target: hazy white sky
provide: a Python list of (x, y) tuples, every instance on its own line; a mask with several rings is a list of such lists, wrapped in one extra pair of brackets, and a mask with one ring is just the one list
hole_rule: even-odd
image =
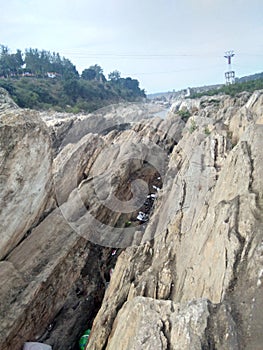
[(8, 46), (13, 52), (17, 49), (35, 48), (58, 52), (73, 62), (76, 66), (79, 72), (93, 64), (101, 65), (106, 76), (115, 69), (119, 70), (123, 77), (130, 76), (139, 80), (141, 86), (147, 93), (181, 89), (190, 86), (206, 85), (224, 82), (224, 75), (227, 65), (224, 52), (228, 50), (234, 50), (233, 68), (239, 77), (244, 75), (263, 71), (263, 0), (257, 0), (81, 0), (0, 0), (0, 43)]

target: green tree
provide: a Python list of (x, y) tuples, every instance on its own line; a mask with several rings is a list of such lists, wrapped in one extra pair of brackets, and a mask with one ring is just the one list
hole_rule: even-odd
[(17, 50), (16, 54), (13, 55), (14, 59), (14, 68), (16, 73), (20, 72), (22, 68), (22, 67), (24, 64), (23, 55), (22, 57), (22, 52), (21, 50)]
[(50, 71), (55, 72), (61, 75), (63, 74), (63, 68), (62, 70), (63, 65), (62, 60), (59, 54), (60, 53), (56, 53), (54, 51), (50, 58), (51, 66)]
[(86, 80), (95, 80), (96, 76), (96, 72), (95, 70), (91, 68), (86, 68), (88, 69), (84, 69), (81, 75), (82, 78)]
[(144, 90), (141, 90), (139, 87), (139, 82), (137, 79), (133, 79), (130, 77), (126, 77), (128, 78), (120, 78), (119, 80), (120, 86), (123, 91), (123, 96), (124, 98), (133, 99), (137, 97), (144, 97), (146, 96)]
[(79, 76), (78, 72), (76, 68), (69, 59), (67, 59), (63, 57), (63, 58), (61, 61), (61, 73), (63, 78), (66, 79), (75, 79), (79, 78)]
[(96, 80), (102, 82), (106, 82), (106, 79), (103, 73), (103, 69), (98, 65), (97, 64), (93, 65), (88, 68), (94, 70), (96, 74), (95, 79)]
[(0, 75), (6, 77), (8, 76), (9, 72), (8, 62), (9, 50), (7, 46), (1, 45), (0, 46)]
[(42, 50), (41, 52), (37, 49), (30, 49), (32, 48), (26, 50), (25, 55), (26, 70), (36, 75), (41, 77), (45, 77), (46, 73), (52, 71), (60, 74), (63, 78), (67, 79), (78, 78), (79, 76), (75, 66), (71, 62), (71, 61), (63, 57), (62, 60), (58, 54), (54, 53), (52, 54), (48, 51)]
[(114, 71), (109, 73), (108, 75), (108, 79), (111, 81), (117, 81), (121, 78), (121, 74), (118, 70), (114, 70)]
[(18, 74), (24, 62), (23, 61), (21, 50), (16, 50), (18, 51), (14, 54), (10, 54), (8, 47), (3, 45), (0, 45), (0, 75), (2, 75), (5, 77), (14, 76)]
[(70, 103), (75, 103), (81, 93), (81, 87), (79, 81), (76, 79), (66, 79), (63, 83), (63, 89), (68, 98)]
[(36, 75), (41, 75), (42, 71), (41, 63), (40, 58), (40, 53), (38, 49), (34, 49), (30, 48), (25, 50), (25, 57), (26, 71), (30, 72)]

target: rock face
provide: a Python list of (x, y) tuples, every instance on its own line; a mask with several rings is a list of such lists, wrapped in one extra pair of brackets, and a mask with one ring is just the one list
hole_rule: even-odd
[(0, 349), (20, 350), (24, 342), (43, 342), (52, 346), (53, 350), (77, 349), (77, 340), (85, 329), (92, 328), (87, 349), (186, 349), (261, 349), (263, 320), (261, 313), (263, 272), (263, 176), (263, 91), (252, 94), (244, 93), (235, 98), (224, 96), (207, 97), (192, 101), (185, 100), (174, 103), (166, 119), (154, 117), (147, 106), (112, 107), (89, 116), (54, 116), (18, 109), (3, 91), (0, 95), (1, 161), (0, 209), (1, 225)]
[[(146, 297), (136, 297), (126, 302), (118, 314), (114, 322), (111, 335), (108, 344), (107, 349), (129, 349), (133, 350), (142, 349), (170, 349), (174, 350), (191, 349), (201, 350), (205, 348), (235, 349), (238, 349), (237, 336), (236, 330), (229, 310), (219, 311), (206, 299), (200, 299), (185, 303), (175, 303), (169, 300), (158, 300)], [(229, 332), (227, 337), (222, 339), (219, 328), (217, 328), (216, 320), (220, 321)], [(214, 327), (213, 334), (206, 334), (208, 327)], [(212, 337), (216, 340), (211, 343)]]
[[(90, 125), (85, 129), (86, 122), (81, 124), (85, 135), (81, 138), (72, 126), (72, 131), (67, 133), (67, 127), (63, 131), (65, 141), (61, 145), (59, 153), (52, 151), (49, 134), (54, 136), (54, 132), (49, 131), (36, 112), (18, 109), (8, 99), (6, 92), (1, 100), (5, 102), (1, 116), (1, 178), (1, 242), (2, 246), (1, 277), (3, 282), (0, 289), (1, 303), (1, 330), (0, 349), (20, 350), (24, 342), (44, 341), (55, 349), (70, 349), (78, 339), (83, 331), (92, 321), (97, 312), (110, 278), (110, 269), (114, 266), (118, 253), (111, 254), (112, 248), (102, 248), (88, 242), (73, 224), (78, 219), (83, 219), (83, 207), (79, 208), (78, 193), (82, 196), (84, 204), (92, 207), (93, 217), (101, 219), (114, 226), (120, 218), (120, 213), (111, 216), (111, 210), (95, 200), (96, 194), (89, 185), (89, 178), (98, 172), (104, 171), (107, 167), (131, 156), (131, 151), (128, 146), (121, 148), (125, 141), (130, 138), (130, 146), (134, 145), (152, 131), (147, 121), (119, 127), (120, 123), (109, 122), (111, 128), (99, 134), (90, 134)], [(143, 163), (148, 154), (146, 149), (143, 156), (137, 155), (138, 159), (125, 162), (120, 169), (114, 167), (121, 181), (114, 184), (120, 198), (126, 197), (127, 181), (131, 175), (140, 172), (149, 179), (155, 175)], [(153, 125), (156, 129), (159, 124), (170, 125), (158, 118)], [(164, 133), (153, 135), (161, 142), (165, 142)], [(78, 131), (81, 120), (72, 122)], [(123, 217), (119, 223), (121, 230), (125, 223)], [(130, 123), (136, 116), (129, 112)], [(70, 219), (66, 214), (67, 210), (70, 214)], [(140, 110), (136, 107), (135, 114)], [(123, 122), (123, 116), (118, 118)], [(98, 119), (99, 126), (102, 120)], [(126, 111), (121, 107), (122, 113)], [(109, 171), (107, 177), (112, 175)], [(58, 140), (62, 137), (59, 133)]]
[[(181, 349), (189, 347), (196, 349), (202, 349), (202, 340), (207, 324), (207, 319), (209, 314), (206, 301), (202, 301), (196, 302), (189, 305), (183, 306), (174, 303), (168, 300), (156, 300), (149, 298), (141, 297), (137, 297), (124, 304), (113, 325), (113, 333), (109, 340), (108, 349), (162, 349), (168, 349), (169, 345), (174, 343), (173, 349)], [(195, 341), (190, 343), (190, 334)], [(191, 324), (186, 321), (191, 319)], [(185, 318), (185, 322), (180, 321)]]
[(52, 179), (51, 166), (51, 148), (48, 131), (46, 126), (36, 114), (30, 111), (24, 111), (8, 109), (0, 113), (0, 172), (1, 176), (0, 189), (0, 203), (1, 217), (0, 230), (1, 234), (0, 251), (0, 257), (2, 258), (15, 247), (25, 234), (40, 217), (44, 210), (47, 202), (50, 196), (50, 192)]
[(0, 112), (3, 111), (7, 111), (9, 109), (18, 109), (18, 107), (11, 98), (7, 92), (7, 91), (2, 88), (0, 88)]
[(121, 104), (104, 107), (93, 113), (88, 115), (80, 115), (76, 116), (63, 113), (58, 113), (54, 114), (40, 113), (43, 119), (52, 130), (53, 147), (60, 150), (69, 143), (77, 143), (81, 138), (89, 133), (105, 135), (114, 130), (120, 131), (130, 129), (131, 125), (129, 124), (145, 119), (153, 118), (163, 111), (162, 107), (151, 104), (141, 104), (127, 103), (125, 104)]
[[(183, 103), (183, 108), (188, 108), (192, 115), (187, 122), (183, 136), (172, 152), (162, 190), (157, 202), (156, 208), (145, 233), (145, 237), (156, 237), (143, 246), (126, 249), (120, 256), (100, 310), (94, 322), (91, 336), (87, 349), (113, 349), (119, 340), (122, 349), (156, 348), (161, 349), (217, 348), (224, 349), (261, 349), (263, 318), (258, 312), (263, 296), (261, 285), (262, 271), (262, 244), (263, 220), (262, 209), (263, 187), (262, 179), (263, 167), (262, 138), (263, 134), (261, 93), (256, 92), (250, 97), (242, 94), (238, 100), (223, 97), (215, 98), (204, 98), (192, 104)], [(184, 308), (185, 303), (197, 303), (200, 298), (207, 301), (207, 306), (196, 322), (192, 322), (197, 312), (191, 308), (187, 317), (182, 313), (177, 314), (176, 318), (164, 316), (160, 308), (160, 303), (166, 304), (168, 299), (180, 308)], [(187, 332), (182, 330), (191, 326), (195, 329)], [(149, 314), (148, 310), (149, 304), (153, 305)], [(167, 318), (169, 326), (165, 325)]]
[[(20, 279), (15, 290), (11, 289), (12, 293), (11, 303), (9, 305), (5, 299), (4, 301), (0, 316), (9, 315), (1, 320), (2, 339), (5, 338), (5, 342), (1, 344), (1, 349), (20, 349), (21, 345), (21, 340), (25, 341), (37, 335), (36, 330), (42, 334), (52, 318), (53, 314), (58, 312), (62, 307), (67, 294), (68, 285), (74, 283), (81, 271), (81, 261), (84, 267), (88, 252), (85, 242), (81, 241), (81, 237), (77, 236), (67, 224), (63, 218), (59, 210), (56, 210), (34, 230), (30, 236), (11, 253), (6, 261), (9, 263), (11, 276), (15, 278), (18, 274)], [(6, 286), (1, 287), (4, 291)], [(59, 278), (59, 289), (57, 285)]]

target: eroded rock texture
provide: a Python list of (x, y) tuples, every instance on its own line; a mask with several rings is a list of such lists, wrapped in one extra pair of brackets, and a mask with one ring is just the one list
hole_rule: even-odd
[[(102, 306), (94, 322), (91, 338), (87, 349), (112, 349), (119, 339), (121, 348), (126, 349), (156, 348), (161, 349), (261, 349), (263, 318), (259, 311), (263, 295), (261, 283), (262, 273), (262, 242), (263, 224), (262, 209), (263, 187), (262, 178), (263, 168), (263, 134), (261, 93), (256, 93), (251, 97), (243, 93), (238, 100), (223, 97), (215, 98), (204, 98), (195, 102), (195, 106), (183, 104), (183, 108), (188, 108), (193, 116), (188, 120), (181, 139), (172, 151), (162, 191), (158, 199), (156, 208), (145, 233), (146, 237), (156, 237), (145, 245), (128, 249), (120, 255), (109, 287), (106, 292)], [(200, 298), (207, 300), (209, 306), (204, 317), (195, 322), (196, 312), (193, 308), (188, 317), (183, 314), (178, 314), (175, 321), (169, 317), (169, 327), (165, 326), (161, 311), (148, 313), (149, 297), (154, 310), (160, 308), (160, 300), (170, 300), (180, 308), (187, 303), (197, 303)], [(184, 339), (186, 331), (178, 330), (178, 323), (195, 329), (188, 333), (188, 344)], [(129, 322), (125, 323), (124, 318), (128, 318)]]
[[(126, 184), (131, 175), (139, 173), (151, 181), (156, 172), (143, 163), (148, 153), (146, 148), (143, 156), (137, 154), (137, 159), (129, 160), (134, 146), (147, 134), (143, 131), (152, 132), (147, 121), (123, 127), (123, 114), (120, 118), (122, 124), (111, 122), (108, 130), (98, 134), (89, 132), (95, 117), (88, 116), (72, 122), (77, 127), (67, 135), (64, 132), (64, 143), (54, 153), (55, 141), (51, 149), (50, 135), (54, 138), (53, 125), (49, 131), (36, 112), (18, 109), (11, 101), (7, 94), (3, 93), (1, 99), (3, 110), (1, 117), (1, 203), (1, 247), (2, 251), (1, 272), (1, 336), (0, 345), (1, 349), (20, 349), (25, 341), (42, 341), (53, 346), (54, 349), (72, 349), (85, 328), (91, 327), (92, 321), (99, 308), (105, 290), (110, 280), (110, 270), (114, 265), (119, 252), (114, 250), (109, 243), (109, 248), (104, 248), (91, 243), (74, 226), (75, 222), (82, 224), (89, 207), (93, 210), (93, 217), (113, 226), (119, 221), (118, 225), (122, 230), (129, 216), (120, 218), (121, 212), (112, 216), (112, 211), (96, 199), (96, 192), (89, 182), (98, 172), (108, 181), (114, 173), (109, 171), (104, 174), (105, 170), (111, 165), (119, 162), (121, 166), (113, 169), (121, 181), (114, 184), (119, 200), (124, 199), (131, 186)], [(165, 142), (164, 132), (155, 135), (157, 141)], [(131, 122), (136, 119), (131, 107), (126, 113), (131, 117)], [(155, 121), (155, 129), (161, 123), (169, 125), (159, 119)], [(78, 134), (81, 119), (83, 136)], [(128, 138), (130, 147), (123, 146)], [(59, 145), (63, 135), (58, 134)], [(99, 128), (103, 118), (98, 119)], [(140, 111), (136, 106), (135, 115)], [(98, 183), (103, 182), (102, 176)], [(140, 117), (145, 112), (143, 108)], [(121, 107), (122, 114), (125, 109)], [(89, 229), (93, 227), (91, 222)]]
[[(262, 349), (263, 319), (262, 315), (263, 243), (263, 168), (263, 92), (259, 91), (252, 94), (244, 93), (235, 98), (225, 96), (207, 97), (196, 100), (176, 101), (165, 119), (154, 117), (155, 112), (150, 105), (113, 107), (88, 116), (45, 115), (32, 111), (20, 110), (2, 90), (0, 94), (1, 172), (0, 199), (1, 234), (0, 348), (4, 350), (20, 350), (25, 341), (41, 341), (52, 346), (53, 350), (77, 349), (77, 341), (85, 329), (93, 328), (87, 349), (181, 349)], [(147, 216), (146, 221), (138, 219), (140, 210)], [(179, 111), (187, 111), (190, 117)]]
[(8, 108), (0, 112), (0, 175), (1, 173), (0, 190), (1, 195), (0, 200), (1, 219), (0, 226), (1, 237), (0, 248), (0, 257), (2, 258), (8, 254), (19, 242), (25, 234), (40, 217), (44, 211), (48, 200), (49, 200), (52, 180), (51, 165), (51, 147), (49, 139), (48, 129), (38, 116), (34, 112)]

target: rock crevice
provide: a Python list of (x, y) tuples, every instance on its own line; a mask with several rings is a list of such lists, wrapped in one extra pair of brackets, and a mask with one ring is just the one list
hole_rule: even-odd
[[(53, 116), (17, 108), (1, 89), (0, 94), (0, 164), (1, 172), (0, 199), (1, 235), (0, 254), (1, 278), (0, 347), (4, 350), (20, 350), (25, 341), (41, 341), (51, 345), (54, 350), (76, 349), (78, 339), (87, 328), (92, 328), (87, 350), (123, 349), (260, 349), (263, 341), (262, 334), (263, 319), (260, 311), (262, 303), (263, 199), (263, 131), (262, 126), (263, 104), (263, 91), (241, 94), (235, 98), (221, 96), (175, 102), (165, 120), (152, 116), (150, 105), (113, 107), (88, 116)], [(178, 112), (183, 109), (189, 111), (190, 117), (183, 119)]]

